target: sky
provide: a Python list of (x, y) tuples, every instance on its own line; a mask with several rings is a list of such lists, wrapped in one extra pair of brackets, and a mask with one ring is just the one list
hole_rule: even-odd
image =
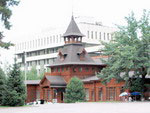
[[(70, 21), (72, 15), (72, 11), (75, 17), (84, 16), (94, 17), (97, 20), (103, 23), (103, 25), (109, 26), (113, 26), (116, 24), (121, 25), (125, 25), (125, 21), (124, 17), (127, 16), (133, 11), (137, 17), (138, 19), (142, 13), (143, 9), (145, 9), (150, 10), (150, 0), (20, 0), (20, 1), (19, 5), (12, 8), (13, 14), (10, 20), (12, 25), (12, 27), (10, 31), (5, 30), (5, 36), (4, 40), (13, 42), (14, 43), (22, 41), (24, 37), (30, 34), (35, 34), (47, 28), (55, 28), (63, 26), (67, 27)], [(10, 50), (6, 50), (0, 49), (0, 60), (3, 60), (3, 62), (9, 61), (13, 59), (13, 57), (14, 51), (12, 47)], [(28, 37), (25, 38), (28, 39)]]

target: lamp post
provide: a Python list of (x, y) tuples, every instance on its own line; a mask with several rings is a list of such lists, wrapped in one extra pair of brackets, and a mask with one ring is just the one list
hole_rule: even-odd
[(27, 87), (26, 79), (27, 81), (26, 72), (26, 67), (27, 69), (26, 64), (26, 52), (24, 50), (22, 58), (22, 62), (24, 65), (24, 71), (25, 83), (26, 89)]

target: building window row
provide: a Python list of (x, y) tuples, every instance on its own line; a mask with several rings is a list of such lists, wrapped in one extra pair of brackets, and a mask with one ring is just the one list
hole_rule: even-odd
[(52, 68), (52, 70), (50, 71), (55, 72), (61, 72), (68, 71), (68, 67), (60, 67), (56, 68)]
[(45, 59), (32, 61), (28, 61), (27, 64), (28, 68), (30, 65), (31, 67), (34, 66), (41, 65), (52, 64), (55, 60), (55, 58), (50, 58), (52, 59)]
[[(77, 67), (79, 68), (76, 67), (72, 68), (73, 73), (74, 72), (78, 72), (76, 71), (80, 72), (84, 72), (82, 71), (88, 72), (90, 69), (89, 67), (84, 67), (86, 68), (81, 67)], [(95, 71), (95, 68), (93, 66), (91, 69), (93, 71)]]
[(16, 45), (16, 50), (22, 50), (34, 48), (47, 45), (55, 43), (59, 43), (63, 41), (63, 39), (61, 38), (63, 38), (61, 34), (57, 35), (55, 35), (47, 37), (37, 39), (30, 41), (20, 43)]
[[(43, 55), (53, 53), (57, 53), (60, 48), (61, 47), (57, 48), (59, 47), (55, 48), (49, 48), (41, 50), (29, 52), (26, 53), (26, 57), (29, 57)], [(18, 55), (18, 58), (21, 58), (22, 56), (23, 55)]]
[(112, 40), (112, 35), (113, 34), (104, 32), (102, 33), (103, 32), (94, 31), (87, 31), (87, 38), (95, 39), (104, 40)]

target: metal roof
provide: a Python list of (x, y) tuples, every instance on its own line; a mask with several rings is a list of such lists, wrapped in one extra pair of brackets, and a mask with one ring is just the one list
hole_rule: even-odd
[(100, 80), (101, 79), (96, 76), (90, 76), (92, 77), (88, 77), (86, 78), (81, 80), (81, 81), (86, 82), (88, 82)]
[(80, 31), (75, 21), (74, 22), (74, 18), (72, 15), (71, 21), (66, 31), (63, 35), (63, 37), (74, 36), (83, 37), (84, 36)]
[(44, 76), (47, 78), (46, 79), (50, 81), (50, 85), (58, 85), (61, 86), (59, 85), (63, 86), (67, 84), (66, 83), (62, 76), (57, 75), (53, 76), (48, 75)]
[(41, 80), (27, 80), (26, 79), (25, 84), (30, 85), (38, 85), (39, 84)]
[[(60, 55), (58, 53), (58, 56), (54, 63), (49, 65), (49, 66), (53, 66), (66, 65), (99, 65), (104, 63), (100, 62), (102, 63), (98, 62), (95, 62), (88, 54), (84, 48), (82, 44), (66, 44), (68, 45), (64, 45), (63, 50), (62, 48), (59, 52), (63, 55), (65, 55), (63, 60), (62, 60)], [(80, 59), (80, 55), (83, 50), (84, 52), (84, 58), (82, 59)]]

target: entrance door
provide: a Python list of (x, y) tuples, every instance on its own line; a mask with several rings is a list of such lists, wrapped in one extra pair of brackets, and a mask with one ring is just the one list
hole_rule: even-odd
[(57, 90), (55, 88), (53, 91), (53, 98), (52, 102), (55, 103), (57, 103)]
[(61, 92), (61, 102), (63, 102), (64, 96), (63, 92)]

